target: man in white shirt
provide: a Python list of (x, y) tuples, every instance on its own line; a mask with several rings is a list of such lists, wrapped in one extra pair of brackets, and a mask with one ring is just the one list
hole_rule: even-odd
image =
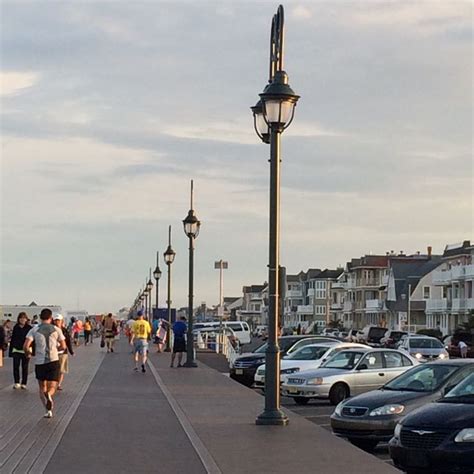
[(468, 347), (466, 343), (460, 340), (458, 343), (458, 347), (462, 358), (467, 358)]
[(27, 334), (24, 345), (24, 351), (27, 356), (31, 357), (30, 348), (34, 340), (35, 346), (35, 373), (38, 381), (40, 398), (46, 409), (45, 418), (52, 418), (53, 396), (56, 390), (57, 384), (60, 378), (60, 366), (58, 350), (66, 350), (65, 338), (61, 330), (52, 324), (52, 311), (46, 308), (41, 311), (40, 317), (41, 323), (34, 327)]

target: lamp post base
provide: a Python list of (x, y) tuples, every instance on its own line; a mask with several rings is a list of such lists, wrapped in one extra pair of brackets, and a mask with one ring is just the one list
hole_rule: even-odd
[(289, 421), (288, 417), (280, 410), (271, 410), (262, 412), (255, 420), (256, 425), (265, 425), (284, 426), (288, 425)]
[(187, 362), (189, 361), (185, 362), (183, 366), (189, 368), (197, 368), (198, 366), (196, 362), (195, 361)]

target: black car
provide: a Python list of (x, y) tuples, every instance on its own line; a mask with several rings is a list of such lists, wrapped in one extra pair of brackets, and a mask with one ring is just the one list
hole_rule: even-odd
[(416, 410), (403, 418), (397, 426), (393, 437), (389, 444), (390, 454), (396, 466), (411, 474), (420, 473), (453, 473), (472, 474), (474, 470), (474, 374), (471, 374), (437, 402), (429, 404)]
[(336, 435), (347, 438), (353, 444), (363, 449), (369, 450), (374, 449), (379, 442), (387, 442), (392, 438), (395, 427), (402, 417), (416, 409), (438, 399), (467, 377), (474, 373), (474, 360), (461, 359), (432, 362), (416, 366), (395, 378), (380, 388), (354, 397), (340, 403), (331, 417), (331, 427)]
[[(241, 355), (234, 362), (230, 369), (230, 378), (231, 378), (249, 387), (253, 385), (256, 371), (259, 366), (265, 363), (265, 352), (267, 348), (267, 342), (257, 348), (254, 352)], [(307, 335), (293, 335), (291, 336), (283, 336), (278, 339), (281, 357), (291, 353), (298, 348), (313, 342), (328, 341), (336, 340), (331, 337)]]

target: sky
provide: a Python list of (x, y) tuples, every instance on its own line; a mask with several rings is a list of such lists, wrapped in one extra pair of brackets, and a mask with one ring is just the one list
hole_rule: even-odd
[[(65, 309), (85, 309), (91, 312), (115, 311), (132, 303), (159, 256), (163, 276), (160, 282), (160, 306), (166, 306), (166, 268), (162, 255), (166, 247), (170, 224), (176, 259), (172, 267), (172, 302), (179, 307), (188, 304), (188, 240), (181, 226), (189, 208), (190, 180), (194, 180), (196, 213), (202, 224), (195, 251), (195, 303), (218, 304), (219, 276), (213, 261), (224, 259), (230, 263), (224, 274), (224, 296), (241, 296), (243, 286), (267, 281), (269, 172), (269, 149), (255, 134), (250, 109), (267, 83), (270, 25), (279, 3), (267, 1), (4, 1), (0, 2), (1, 26), (1, 285), (0, 304), (59, 304)], [(291, 87), (301, 96), (292, 125), (282, 135), (281, 230), (281, 262), (290, 274), (311, 268), (334, 268), (363, 255), (390, 251), (425, 252), (428, 245), (438, 254), (449, 244), (473, 238), (473, 205), (472, 90), (473, 78), (472, 3), (468, 1), (330, 1), (285, 1), (285, 65)]]

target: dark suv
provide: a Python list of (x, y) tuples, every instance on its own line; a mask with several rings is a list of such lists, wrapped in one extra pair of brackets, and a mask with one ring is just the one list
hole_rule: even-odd
[[(231, 378), (249, 387), (253, 385), (256, 371), (259, 366), (265, 363), (265, 353), (267, 346), (267, 342), (257, 348), (254, 352), (241, 355), (234, 362), (230, 369), (230, 378)], [(307, 344), (323, 341), (333, 341), (335, 338), (323, 336), (305, 335), (293, 335), (289, 336), (283, 336), (278, 339), (281, 357), (291, 353), (295, 350)]]

